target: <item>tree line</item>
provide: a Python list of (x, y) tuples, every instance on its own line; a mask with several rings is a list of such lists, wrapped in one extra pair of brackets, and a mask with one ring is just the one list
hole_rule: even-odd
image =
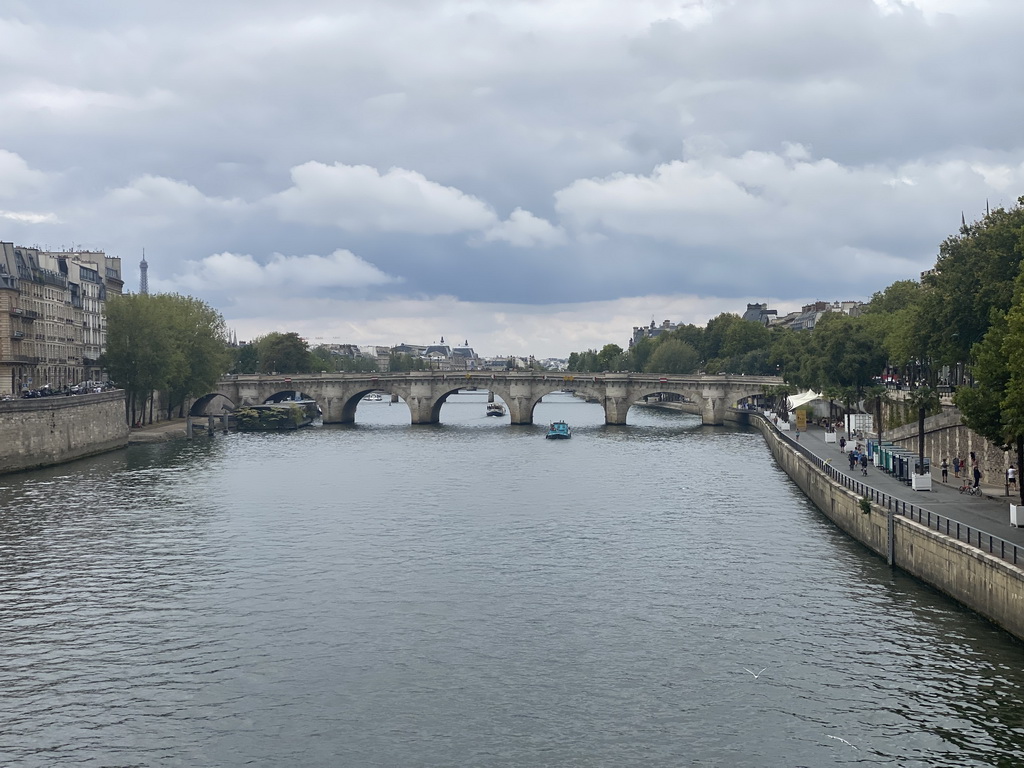
[[(340, 372), (377, 372), (377, 360), (360, 356), (348, 356), (322, 345), (312, 348), (297, 332), (270, 332), (242, 345), (230, 345), (224, 319), (216, 310), (198, 299), (174, 294), (126, 294), (113, 297), (106, 303), (107, 340), (100, 362), (110, 380), (126, 391), (126, 418), (129, 424), (152, 423), (157, 400), (156, 393), (163, 393), (166, 416), (183, 415), (189, 399), (208, 394), (224, 374)], [(427, 363), (410, 355), (391, 353), (389, 360), (390, 371), (422, 370)]]
[(938, 407), (937, 387), (949, 386), (968, 426), (1005, 450), (1016, 448), (1018, 467), (1024, 457), (1024, 276), (1020, 267), (1024, 250), (1024, 196), (1008, 209), (996, 208), (977, 221), (964, 224), (939, 245), (935, 268), (918, 280), (900, 280), (875, 293), (857, 317), (836, 312), (824, 314), (811, 332), (761, 326), (731, 314), (721, 314), (702, 327), (685, 325), (651, 339), (642, 339), (625, 350), (614, 344), (570, 355), (569, 368), (575, 371), (640, 371), (683, 374), (698, 372), (779, 375), (794, 388), (812, 389), (848, 402), (869, 401), (879, 406), (885, 392), (880, 378), (891, 374), (912, 388), (911, 401), (920, 418)]

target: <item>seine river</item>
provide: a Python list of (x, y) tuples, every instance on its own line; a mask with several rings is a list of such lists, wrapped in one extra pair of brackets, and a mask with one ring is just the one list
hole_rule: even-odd
[[(143, 446), (53, 469), (0, 478), (0, 765), (125, 767), (544, 766), (1016, 766), (1024, 764), (1024, 656), (1020, 643), (941, 596), (889, 568), (830, 525), (776, 466), (758, 432), (702, 427), (695, 416), (635, 407), (626, 427), (604, 427), (601, 408), (555, 394), (538, 406), (534, 428), (484, 416), (485, 394), (453, 396), (438, 426), (410, 426), (405, 404), (361, 403), (355, 425), (315, 427), (288, 434), (239, 434)], [(572, 441), (546, 441), (543, 423), (559, 417), (574, 425)]]

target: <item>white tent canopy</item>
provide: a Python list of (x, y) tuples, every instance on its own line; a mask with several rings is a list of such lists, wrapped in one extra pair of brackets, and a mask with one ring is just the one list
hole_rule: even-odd
[(802, 406), (815, 400), (819, 400), (823, 398), (822, 394), (814, 392), (813, 390), (808, 390), (808, 391), (788, 397), (789, 410), (794, 410)]

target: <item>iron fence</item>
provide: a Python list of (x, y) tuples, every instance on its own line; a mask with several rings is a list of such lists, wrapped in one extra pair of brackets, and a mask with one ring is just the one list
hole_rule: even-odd
[[(951, 518), (933, 512), (925, 508), (894, 497), (845, 474), (827, 460), (821, 458), (787, 435), (791, 446), (831, 479), (862, 497), (868, 498), (877, 505), (938, 532), (993, 555), (1009, 563), (1017, 565), (1024, 561), (1024, 547)], [(780, 436), (784, 433), (760, 413), (753, 413), (774, 429)]]

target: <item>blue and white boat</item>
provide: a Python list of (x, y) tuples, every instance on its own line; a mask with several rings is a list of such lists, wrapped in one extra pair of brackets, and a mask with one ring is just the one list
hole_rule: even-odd
[(549, 439), (567, 439), (571, 438), (571, 429), (567, 423), (563, 421), (557, 421), (551, 423), (546, 437)]

